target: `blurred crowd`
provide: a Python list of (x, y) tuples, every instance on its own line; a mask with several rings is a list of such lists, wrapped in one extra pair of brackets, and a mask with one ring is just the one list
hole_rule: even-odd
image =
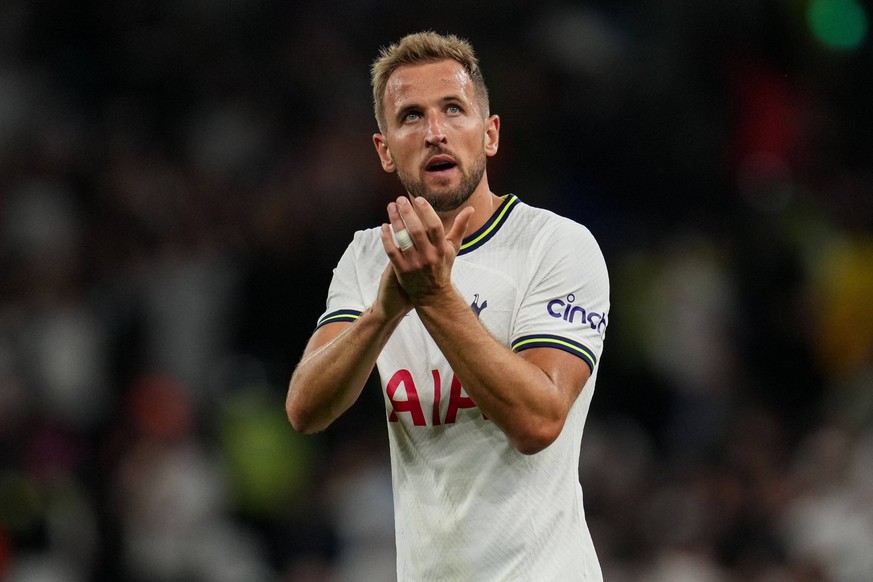
[[(393, 520), (383, 402), (374, 382), (350, 412), (320, 436), (296, 435), (283, 415), (287, 381), (321, 310), (331, 271), (355, 230), (383, 223), (385, 203), (400, 192), (395, 177), (383, 174), (375, 157), (368, 66), (381, 47), (408, 32), (429, 29), (468, 37), (477, 49), (502, 127), (501, 149), (488, 171), (494, 189), (575, 219), (589, 227), (603, 246), (612, 280), (611, 324), (579, 466), (587, 512), (606, 578), (609, 582), (859, 582), (873, 579), (873, 112), (873, 43), (866, 34), (873, 12), (852, 0), (694, 0), (449, 2), (416, 6), (391, 0), (161, 0), (3, 0), (0, 11), (0, 579), (6, 582), (329, 582), (393, 580)], [(850, 16), (844, 37), (824, 25), (829, 11)]]

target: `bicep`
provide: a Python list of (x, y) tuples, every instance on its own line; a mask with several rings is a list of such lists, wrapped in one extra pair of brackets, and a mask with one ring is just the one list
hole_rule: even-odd
[(546, 347), (528, 349), (518, 353), (522, 358), (540, 368), (551, 381), (561, 396), (568, 411), (581, 392), (591, 374), (591, 369), (586, 361), (568, 352), (558, 349)]
[(309, 340), (304, 350), (303, 359), (306, 358), (328, 344), (350, 327), (352, 324), (348, 322), (335, 322), (322, 325), (315, 330)]

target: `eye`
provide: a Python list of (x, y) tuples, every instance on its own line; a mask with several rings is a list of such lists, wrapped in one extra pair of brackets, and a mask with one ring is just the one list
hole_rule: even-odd
[(405, 123), (412, 122), (416, 121), (421, 118), (421, 114), (416, 111), (406, 111), (402, 116), (402, 121)]
[(446, 109), (447, 113), (450, 115), (459, 115), (463, 112), (462, 111), (461, 107), (455, 104), (450, 104)]

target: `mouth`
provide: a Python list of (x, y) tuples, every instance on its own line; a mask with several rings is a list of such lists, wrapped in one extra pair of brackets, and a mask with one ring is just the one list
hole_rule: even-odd
[(457, 164), (451, 156), (445, 155), (438, 155), (429, 159), (425, 165), (425, 171), (430, 174), (440, 174), (448, 172), (457, 167)]

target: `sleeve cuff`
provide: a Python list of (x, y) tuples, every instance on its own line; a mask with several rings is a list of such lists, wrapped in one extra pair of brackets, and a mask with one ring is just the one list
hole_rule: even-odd
[(586, 362), (593, 373), (597, 360), (593, 351), (589, 348), (578, 342), (564, 337), (553, 335), (528, 335), (517, 339), (512, 342), (511, 347), (512, 351), (517, 352), (532, 348), (540, 348), (542, 347), (558, 349), (579, 357)]
[(317, 329), (328, 323), (343, 322), (353, 322), (357, 320), (361, 317), (362, 312), (357, 310), (347, 309), (338, 310), (327, 313), (320, 318), (317, 323), (316, 328)]

